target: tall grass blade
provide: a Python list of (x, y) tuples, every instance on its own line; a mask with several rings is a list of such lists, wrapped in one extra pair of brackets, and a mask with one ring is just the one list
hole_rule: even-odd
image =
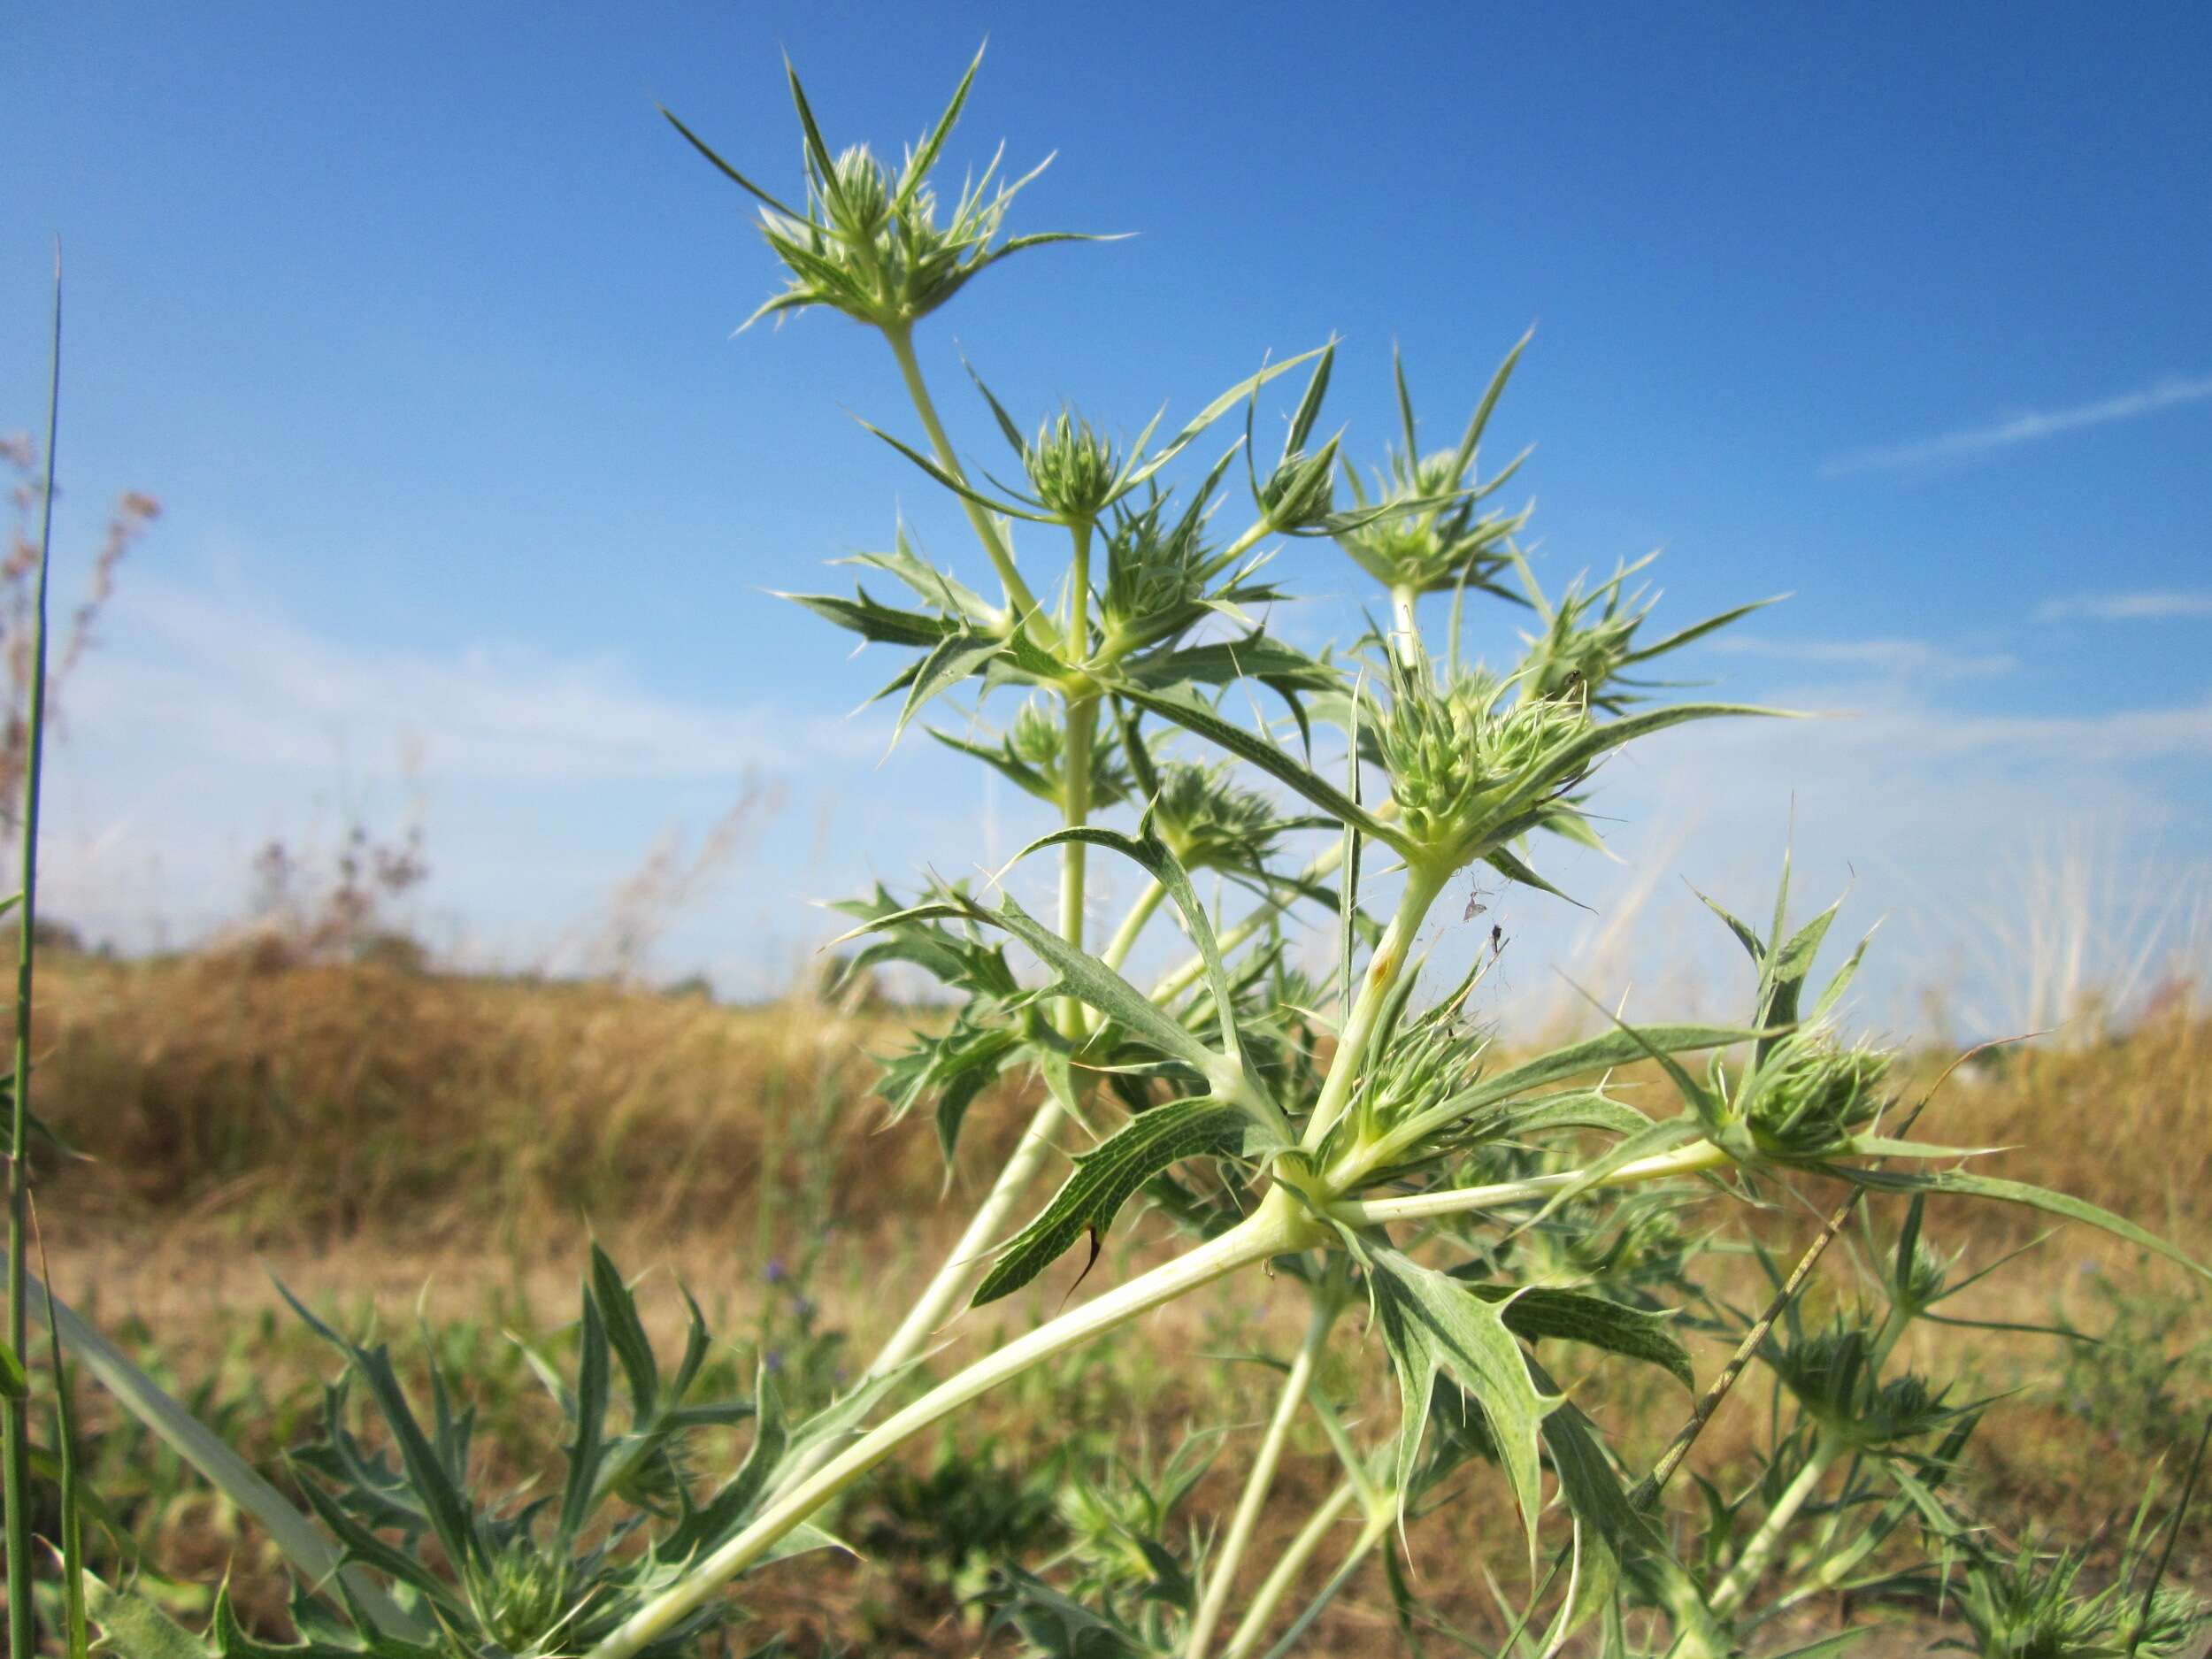
[[(322, 1585), (340, 1571), (339, 1558), (311, 1521), (224, 1442), (36, 1279), (26, 1276), (27, 1299), (48, 1313), (60, 1334), (65, 1352), (73, 1353), (117, 1401), (261, 1526), (296, 1571), (311, 1585)], [(343, 1569), (349, 1591), (384, 1633), (404, 1640), (424, 1641), (433, 1633), (429, 1627), (397, 1604), (357, 1567)], [(12, 1275), (17, 1266), (12, 1256), (7, 1266)]]
[[(19, 1360), (27, 1348), (25, 1249), (28, 1202), (29, 1084), (37, 847), (43, 746), (47, 652), (46, 636), (62, 339), (62, 273), (59, 243), (55, 248), (50, 368), (40, 538), (32, 612), (27, 752), (21, 825), (15, 1043), (8, 1178), (8, 1344)], [(10, 1644), (14, 1659), (31, 1659), (36, 1642), (31, 1576), (27, 1396), (10, 1394), (0, 1423), (0, 1455), (4, 1455), (4, 1496)]]

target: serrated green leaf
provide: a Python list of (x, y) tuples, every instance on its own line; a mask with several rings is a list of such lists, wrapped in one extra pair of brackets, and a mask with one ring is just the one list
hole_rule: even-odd
[(609, 1342), (623, 1368), (631, 1398), (634, 1422), (641, 1422), (652, 1415), (659, 1402), (660, 1383), (658, 1363), (637, 1310), (634, 1297), (605, 1250), (594, 1240), (589, 1250), (588, 1294), (597, 1303)]
[(567, 1470), (560, 1517), (560, 1535), (564, 1540), (574, 1540), (584, 1530), (598, 1486), (597, 1475), (604, 1449), (611, 1376), (609, 1336), (598, 1299), (588, 1293), (582, 1301), (574, 1436), (566, 1448)]
[(2083, 1200), (2025, 1183), (1962, 1171), (1917, 1171), (1838, 1164), (1824, 1166), (1830, 1173), (1864, 1187), (1887, 1192), (1947, 1194), (2016, 1204), (2093, 1226), (2174, 1262), (2210, 1282), (2212, 1271), (2174, 1245), (2134, 1223)]
[(1432, 1384), (1440, 1374), (1448, 1373), (1480, 1407), (1522, 1515), (1532, 1563), (1541, 1502), (1539, 1444), (1542, 1424), (1563, 1396), (1540, 1394), (1501, 1307), (1447, 1274), (1420, 1265), (1391, 1249), (1376, 1249), (1371, 1281), (1378, 1317), (1398, 1377), (1403, 1411), (1398, 1443), (1398, 1480), (1402, 1494), (1409, 1488), (1427, 1425)]
[(88, 1617), (102, 1628), (102, 1649), (121, 1655), (121, 1659), (212, 1659), (208, 1647), (180, 1626), (150, 1600), (132, 1591), (114, 1589), (96, 1576), (87, 1574)]
[(1671, 1314), (1634, 1308), (1599, 1296), (1567, 1290), (1463, 1281), (1484, 1300), (1502, 1304), (1505, 1325), (1515, 1334), (1532, 1341), (1546, 1337), (1577, 1343), (1655, 1364), (1687, 1388), (1694, 1390), (1694, 1377), (1687, 1350), (1671, 1333)]
[(1102, 1237), (1125, 1202), (1154, 1177), (1188, 1156), (1231, 1155), (1242, 1149), (1252, 1122), (1241, 1109), (1207, 1098), (1172, 1102), (1143, 1113), (1099, 1146), (1074, 1156), (1075, 1170), (1045, 1210), (1008, 1242), (972, 1296), (972, 1305), (980, 1307), (1011, 1293), (1033, 1279), (1088, 1231)]
[(1077, 949), (1052, 930), (1039, 924), (1009, 894), (995, 910), (987, 910), (964, 899), (968, 913), (1012, 933), (1038, 955), (1056, 975), (1053, 992), (1071, 995), (1103, 1013), (1139, 1040), (1210, 1077), (1221, 1057), (1099, 959)]
[(971, 676), (1005, 651), (1003, 641), (964, 633), (945, 636), (925, 656), (912, 674), (907, 696), (895, 725), (894, 742), (918, 712), (933, 698)]
[(1182, 915), (1187, 931), (1204, 964), (1215, 1002), (1225, 1054), (1240, 1073), (1253, 1109), (1262, 1112), (1264, 1127), (1280, 1130), (1284, 1125), (1265, 1085), (1249, 1060), (1237, 1026), (1234, 997), (1223, 956), (1210, 922), (1182, 865), (1171, 849), (1153, 831), (1148, 811), (1139, 838), (1096, 826), (1072, 826), (1033, 841), (1025, 852), (1071, 841), (1097, 846), (1123, 855), (1144, 869), (1164, 888)]
[(886, 606), (872, 599), (864, 589), (856, 588), (853, 600), (833, 595), (777, 592), (774, 595), (799, 604), (840, 627), (856, 634), (868, 641), (926, 648), (934, 647), (956, 630), (956, 625), (944, 618)]

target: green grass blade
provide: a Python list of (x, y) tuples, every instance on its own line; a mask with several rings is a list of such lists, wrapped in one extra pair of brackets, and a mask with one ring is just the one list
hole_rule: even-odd
[[(19, 1363), (27, 1346), (26, 1246), (29, 1183), (30, 1120), (29, 1093), (38, 840), (47, 684), (47, 622), (58, 416), (63, 314), (61, 257), (58, 242), (55, 252), (50, 369), (41, 526), (31, 625), (31, 658), (27, 691), (27, 742), (20, 823), (17, 987), (8, 1178), (7, 1342)], [(27, 1659), (35, 1651), (36, 1625), (33, 1603), (30, 1543), (28, 1401), (27, 1396), (10, 1394), (0, 1408), (0, 1459), (4, 1459), (5, 1542), (11, 1654)]]
[[(224, 1442), (42, 1285), (34, 1279), (28, 1280), (28, 1297), (50, 1311), (65, 1345), (119, 1403), (260, 1525), (292, 1564), (310, 1583), (322, 1583), (339, 1571), (338, 1557), (312, 1524)], [(381, 1630), (394, 1637), (419, 1641), (430, 1638), (430, 1629), (403, 1609), (357, 1568), (344, 1570), (352, 1592)]]

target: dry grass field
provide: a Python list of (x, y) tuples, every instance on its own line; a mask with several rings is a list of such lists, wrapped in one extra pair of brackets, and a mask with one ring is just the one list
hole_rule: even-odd
[[(329, 1359), (278, 1302), (274, 1279), (357, 1329), (377, 1318), (407, 1352), (419, 1306), (478, 1379), (492, 1483), (551, 1464), (557, 1425), (507, 1333), (560, 1342), (587, 1239), (605, 1241), (673, 1336), (679, 1278), (710, 1311), (733, 1383), (764, 1357), (797, 1394), (831, 1390), (881, 1339), (903, 1303), (886, 1289), (925, 1274), (964, 1217), (967, 1183), (947, 1184), (925, 1125), (884, 1131), (867, 1056), (895, 1048), (904, 1015), (798, 1001), (754, 1009), (584, 985), (462, 980), (382, 967), (293, 966), (243, 951), (129, 963), (58, 951), (42, 971), (40, 1101), (85, 1158), (50, 1171), (40, 1203), (58, 1286), (282, 1480), (281, 1450), (308, 1427)], [(863, 1561), (767, 1578), (790, 1599), (760, 1610), (810, 1643), (830, 1631), (871, 1652), (987, 1650), (968, 1598), (987, 1555), (1010, 1540), (1048, 1550), (1064, 1459), (1125, 1443), (1132, 1411), (1164, 1455), (1189, 1421), (1231, 1422), (1207, 1490), (1233, 1493), (1239, 1444), (1264, 1413), (1271, 1375), (1240, 1357), (1298, 1317), (1237, 1286), (1189, 1302), (996, 1395), (980, 1421), (935, 1442), (841, 1517)], [(2212, 1400), (2212, 1327), (2183, 1277), (2087, 1230), (2070, 1229), (1980, 1286), (1955, 1311), (2020, 1324), (2062, 1323), (2100, 1343), (2019, 1333), (1945, 1348), (1924, 1336), (1917, 1363), (1970, 1394), (2006, 1394), (1978, 1438), (1964, 1490), (2008, 1535), (2117, 1536), (2150, 1463), (2176, 1455)], [(2022, 1146), (1993, 1167), (2093, 1198), (2212, 1254), (2212, 1025), (2178, 995), (2121, 1039), (2013, 1050), (1953, 1079), (1930, 1119), (1953, 1144)], [(227, 1570), (248, 1607), (280, 1629), (280, 1573), (249, 1526), (88, 1391), (95, 1486), (187, 1609)], [(1494, 1602), (1467, 1563), (1500, 1510), (1477, 1494), (1415, 1529), (1414, 1555), (1438, 1604), (1478, 1630), (1494, 1621)], [(1576, 1396), (1601, 1418), (1671, 1425), (1684, 1403), (1648, 1371), (1594, 1369)], [(1933, 1212), (1932, 1232), (1979, 1265), (2039, 1236), (2027, 1218), (1963, 1203)], [(1766, 1409), (1755, 1379), (1733, 1399), (1699, 1448), (1698, 1468), (1724, 1486)], [(1328, 1651), (1400, 1650), (1380, 1602), (1356, 1593), (1329, 1616)], [(955, 1344), (972, 1348), (1053, 1310), (1067, 1265), (1041, 1289), (964, 1325)], [(979, 1105), (963, 1164), (995, 1168), (1023, 1110), (1006, 1099)], [(1294, 1443), (1284, 1479), (1317, 1501), (1329, 1460), (1317, 1434)], [(1810, 1192), (1768, 1217), (1778, 1253), (1814, 1228)], [(2212, 1573), (2212, 1524), (2195, 1523), (2177, 1563), (2196, 1582)], [(1138, 1225), (1097, 1271), (1128, 1272), (1164, 1229)], [(1853, 1260), (1832, 1251), (1811, 1303), (1848, 1293)], [(1715, 1264), (1718, 1283), (1757, 1301), (1757, 1271), (1748, 1259)], [(1722, 1351), (1691, 1339), (1704, 1374)]]

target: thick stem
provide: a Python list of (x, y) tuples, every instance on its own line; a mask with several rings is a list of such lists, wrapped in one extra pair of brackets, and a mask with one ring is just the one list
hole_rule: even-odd
[[(1087, 824), (1091, 806), (1091, 773), (1098, 704), (1094, 696), (1068, 701), (1063, 789), (1064, 823), (1071, 829)], [(1062, 845), (1059, 927), (1062, 936), (1079, 951), (1084, 942), (1087, 846), (1081, 841), (1071, 841)], [(1076, 997), (1063, 998), (1058, 1017), (1063, 1035), (1079, 1040), (1087, 1027), (1086, 1006)]]
[[(882, 331), (897, 361), (907, 390), (928, 436), (938, 465), (952, 478), (965, 486), (966, 477), (937, 413), (913, 348), (910, 324), (884, 325)], [(978, 503), (963, 494), (960, 498), (969, 520), (999, 577), (1016, 616), (1051, 644), (1049, 619), (1041, 613), (1035, 597), (1017, 569), (1010, 549), (987, 511)]]
[(1411, 667), (1420, 661), (1420, 640), (1417, 619), (1417, 590), (1410, 586), (1397, 585), (1391, 588), (1393, 618), (1392, 652), (1402, 665)]
[[(25, 1258), (28, 1196), (30, 1049), (33, 1002), (37, 856), (46, 686), (48, 597), (58, 427), (62, 318), (59, 249), (56, 254), (51, 364), (41, 534), (31, 622), (31, 652), (27, 715), (27, 733), (22, 802), (14, 1062), (8, 1164), (8, 1259), (6, 1271), (8, 1337), (14, 1356), (27, 1356), (27, 1307)], [(31, 1576), (28, 1400), (11, 1393), (0, 1420), (0, 1457), (4, 1459), (4, 1520), (11, 1653), (16, 1659), (30, 1659), (35, 1649), (36, 1630)]]
[[(1109, 967), (1118, 971), (1165, 897), (1165, 888), (1156, 880), (1149, 883), (1134, 902), (1101, 956), (1101, 960)], [(1103, 1015), (1097, 1015), (1096, 1021), (1102, 1022)]]
[(1052, 1133), (1058, 1126), (1064, 1111), (1056, 1097), (1048, 1095), (1033, 1114), (1019, 1142), (939, 1271), (864, 1373), (863, 1381), (884, 1375), (910, 1361), (953, 1313), (984, 1264), (987, 1253), (1009, 1231), (1018, 1205), (1053, 1148)]
[(1247, 1659), (1258, 1645), (1278, 1609), (1294, 1586), (1303, 1569), (1339, 1519), (1358, 1497), (1355, 1486), (1347, 1479), (1317, 1509), (1271, 1568), (1223, 1652), (1223, 1659)]
[[(1501, 1207), (1540, 1198), (1586, 1179), (1586, 1171), (1571, 1171), (1476, 1187), (1442, 1190), (1401, 1198), (1367, 1201), (1342, 1200), (1328, 1207), (1333, 1217), (1354, 1227), (1369, 1227)], [(1734, 1162), (1727, 1152), (1702, 1140), (1679, 1150), (1628, 1162), (1601, 1178), (1594, 1185), (1607, 1189), (1694, 1174), (1722, 1167)]]
[(1804, 1468), (1782, 1493), (1708, 1601), (1713, 1614), (1724, 1617), (1740, 1606), (1768, 1567), (1791, 1523), (1846, 1448), (1839, 1439), (1824, 1434)]
[(1342, 1115), (1364, 1064), (1366, 1048), (1391, 992), (1402, 972), (1418, 929), (1448, 877), (1420, 865), (1409, 866), (1399, 906), (1370, 961), (1302, 1144), (1309, 1151), (1317, 1148)]
[(1235, 1577), (1266, 1503), (1291, 1429), (1311, 1381), (1315, 1367), (1340, 1306), (1335, 1295), (1325, 1289), (1315, 1306), (1308, 1332), (1282, 1386), (1275, 1409), (1257, 1450), (1244, 1488), (1216, 1559), (1209, 1564), (1205, 1589), (1193, 1621), (1186, 1649), (1187, 1659), (1204, 1659), (1233, 1588)]
[(780, 1539), (919, 1433), (995, 1387), (1050, 1358), (1248, 1264), (1316, 1244), (1319, 1230), (1287, 1190), (1278, 1187), (1239, 1226), (1044, 1325), (965, 1368), (859, 1439), (828, 1463), (774, 1501), (744, 1530), (698, 1563), (683, 1579), (639, 1611), (593, 1650), (590, 1659), (627, 1659), (696, 1608), (728, 1580), (764, 1558)]

